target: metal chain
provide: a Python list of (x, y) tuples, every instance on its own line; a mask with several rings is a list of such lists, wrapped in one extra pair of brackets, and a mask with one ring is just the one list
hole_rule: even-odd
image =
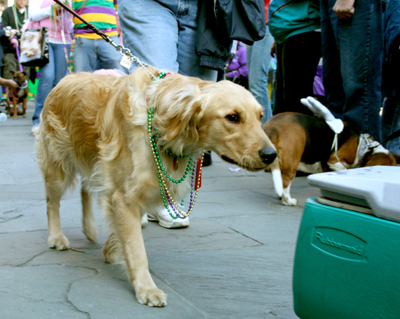
[[(159, 81), (159, 79), (146, 67), (153, 67), (139, 60), (139, 58), (132, 54), (132, 52), (127, 48), (120, 44), (117, 45), (109, 36), (105, 35), (104, 36), (108, 39), (104, 39), (108, 42), (115, 48), (117, 52), (119, 52), (122, 56), (126, 56), (130, 59), (135, 62), (146, 70), (155, 81)], [(159, 69), (156, 70), (160, 71)]]

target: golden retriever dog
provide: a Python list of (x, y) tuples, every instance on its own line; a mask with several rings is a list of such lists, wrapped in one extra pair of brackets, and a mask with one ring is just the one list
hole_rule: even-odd
[[(166, 306), (166, 295), (155, 286), (150, 274), (141, 229), (141, 217), (145, 212), (160, 209), (164, 204), (160, 192), (160, 181), (150, 140), (152, 127), (157, 130), (157, 145), (160, 158), (167, 171), (175, 178), (185, 173), (187, 158), (181, 159), (178, 168), (170, 152), (181, 155), (192, 154), (195, 159), (203, 149), (214, 151), (225, 160), (252, 171), (262, 171), (276, 158), (276, 150), (261, 127), (262, 108), (252, 95), (240, 86), (228, 81), (210, 82), (174, 73), (160, 80), (153, 80), (147, 69), (157, 77), (160, 73), (156, 70), (139, 68), (133, 74), (116, 77), (111, 75), (84, 73), (68, 75), (51, 91), (42, 110), (40, 129), (36, 132), (38, 162), (45, 182), (49, 233), (47, 246), (60, 250), (70, 249), (70, 245), (61, 228), (59, 214), (60, 200), (66, 189), (74, 183), (77, 173), (81, 176), (81, 190), (83, 217), (83, 232), (89, 240), (96, 241), (97, 231), (91, 204), (91, 191), (99, 192), (100, 204), (112, 231), (103, 249), (106, 262), (113, 263), (121, 260), (125, 263), (129, 280), (133, 286), (139, 303), (151, 306)], [(167, 180), (169, 190), (173, 198), (182, 199), (190, 189), (190, 181), (188, 177), (181, 183), (173, 183)], [(148, 124), (149, 108), (153, 110), (152, 125)]]

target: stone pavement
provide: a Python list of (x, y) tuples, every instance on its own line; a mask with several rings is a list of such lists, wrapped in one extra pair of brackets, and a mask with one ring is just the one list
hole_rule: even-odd
[(31, 121), (34, 105), (30, 100), (27, 118), (11, 119), (0, 123), (0, 319), (90, 318), (94, 319), (127, 318), (175, 318), (194, 319), (201, 318), (292, 319), (297, 318), (293, 311), (291, 284), (294, 249), (303, 208), (306, 198), (319, 195), (319, 190), (308, 186), (306, 177), (297, 177), (292, 184), (292, 196), (299, 200), (299, 207), (283, 207), (274, 193), (271, 175), (267, 173), (251, 173), (243, 170), (235, 171), (233, 166), (223, 162), (213, 154), (213, 165), (204, 169), (203, 186), (199, 193), (194, 211), (190, 218), (190, 227), (186, 229), (167, 230), (151, 222), (143, 231), (150, 269), (158, 287), (168, 294), (168, 306), (164, 308), (152, 308), (138, 304), (121, 266), (107, 264), (103, 261), (102, 248), (107, 235), (103, 234), (100, 209), (95, 202), (95, 210), (99, 227), (99, 238), (97, 243), (88, 242), (81, 231), (81, 214), (79, 188), (67, 193), (61, 204), (61, 220), (64, 232), (69, 239), (72, 247), (84, 251), (58, 251), (47, 248), (47, 223), (44, 186), (36, 161), (34, 145), (34, 138), (31, 134)]

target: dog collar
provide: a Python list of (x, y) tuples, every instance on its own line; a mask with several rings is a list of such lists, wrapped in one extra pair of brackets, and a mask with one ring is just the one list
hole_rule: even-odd
[(388, 151), (377, 141), (373, 140), (372, 136), (368, 134), (361, 134), (359, 138), (359, 141), (355, 160), (353, 164), (351, 164), (349, 168), (353, 168), (358, 167), (359, 164), (362, 158), (369, 152), (376, 153), (381, 153), (379, 152), (386, 153), (387, 155)]
[(20, 87), (20, 89), (26, 89), (28, 86), (28, 82), (26, 79), (24, 82)]

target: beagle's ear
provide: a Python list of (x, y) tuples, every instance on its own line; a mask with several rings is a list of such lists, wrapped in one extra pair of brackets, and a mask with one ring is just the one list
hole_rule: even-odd
[(10, 71), (10, 72), (13, 76), (15, 73), (15, 71)]
[(201, 117), (202, 111), (201, 105), (201, 101), (198, 100), (183, 108), (181, 112), (174, 117), (169, 119), (168, 131), (165, 137), (166, 140), (171, 140), (175, 138), (180, 134), (181, 134), (183, 138), (188, 138), (197, 141), (199, 137), (197, 126), (199, 124)]

